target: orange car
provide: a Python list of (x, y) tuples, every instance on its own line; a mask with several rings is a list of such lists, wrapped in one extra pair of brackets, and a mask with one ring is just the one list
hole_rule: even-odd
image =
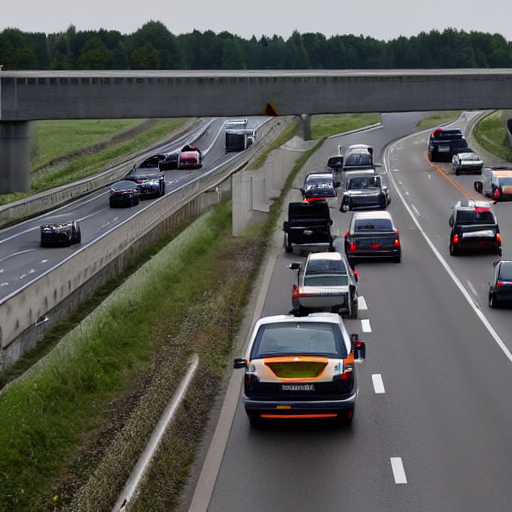
[(349, 335), (340, 316), (334, 313), (314, 313), (307, 316), (282, 315), (261, 318), (256, 324), (251, 336), (246, 357), (234, 360), (234, 367), (245, 369), (244, 385), (245, 409), (252, 425), (259, 425), (262, 420), (323, 419), (329, 418), (347, 424), (352, 422), (357, 394), (357, 363), (365, 358), (366, 350), (365, 342), (359, 340), (357, 334)]

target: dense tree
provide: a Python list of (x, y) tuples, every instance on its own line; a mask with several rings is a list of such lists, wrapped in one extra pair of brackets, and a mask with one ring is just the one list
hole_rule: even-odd
[(93, 70), (110, 69), (110, 65), (113, 57), (113, 52), (107, 49), (107, 48), (103, 42), (98, 36), (87, 40), (87, 41), (83, 47), (79, 57), (77, 65), (78, 69), (89, 69)]
[(131, 35), (123, 35), (116, 30), (78, 31), (72, 24), (65, 33), (49, 34), (26, 34), (17, 29), (6, 29), (0, 33), (0, 63), (7, 69), (202, 69), (322, 69), (433, 68), (512, 67), (512, 45), (502, 35), (460, 31), (452, 28), (440, 32), (435, 30), (409, 38), (402, 36), (387, 42), (368, 37), (341, 34), (327, 38), (322, 34), (293, 32), (286, 41), (280, 36), (263, 35), (258, 39), (254, 36), (248, 40), (224, 31), (217, 34), (210, 30), (203, 32), (196, 30), (188, 34), (174, 35), (160, 22), (151, 20)]
[(17, 29), (11, 29), (9, 28), (0, 33), (0, 63), (4, 66), (6, 70), (25, 70), (38, 68), (37, 59), (33, 43), (23, 32)]

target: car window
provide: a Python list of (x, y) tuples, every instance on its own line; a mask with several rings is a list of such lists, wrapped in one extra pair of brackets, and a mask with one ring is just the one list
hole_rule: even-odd
[(508, 281), (512, 281), (512, 262), (502, 262), (500, 269), (500, 279)]
[(310, 260), (307, 265), (306, 270), (307, 275), (331, 272), (347, 274), (346, 266), (344, 262), (340, 260)]
[(377, 231), (381, 232), (389, 231), (393, 231), (393, 227), (391, 221), (388, 219), (358, 219), (355, 221), (354, 230), (356, 232), (366, 232)]
[(333, 324), (327, 323), (298, 322), (294, 323), (285, 322), (260, 326), (250, 359), (266, 357), (273, 355), (323, 355), (341, 358), (347, 358), (346, 345), (342, 342), (340, 330)]
[(498, 179), (498, 182), (500, 186), (511, 186), (512, 184), (512, 177), (503, 177)]
[(493, 214), (490, 210), (478, 210), (473, 211), (459, 211), (457, 215), (457, 224), (494, 224), (495, 222)]
[(346, 166), (359, 165), (371, 165), (372, 163), (371, 159), (371, 155), (362, 153), (364, 154), (353, 154), (349, 155), (347, 159), (345, 164)]
[(304, 281), (304, 286), (348, 286), (348, 276), (345, 274), (333, 274), (320, 276), (315, 275), (311, 276), (305, 276)]

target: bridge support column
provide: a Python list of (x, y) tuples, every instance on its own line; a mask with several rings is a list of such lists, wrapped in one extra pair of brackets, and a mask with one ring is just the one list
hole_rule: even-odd
[(302, 114), (300, 117), (301, 121), (300, 130), (300, 134), (303, 140), (308, 141), (308, 140), (312, 140), (311, 121), (311, 116), (308, 114)]
[(31, 145), (33, 130), (33, 121), (0, 121), (0, 194), (14, 193), (19, 192), (30, 192), (31, 188)]

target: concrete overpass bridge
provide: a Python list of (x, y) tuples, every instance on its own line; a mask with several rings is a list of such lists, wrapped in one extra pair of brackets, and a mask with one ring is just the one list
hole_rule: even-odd
[(260, 115), (301, 115), (306, 122), (310, 115), (336, 113), (495, 109), (512, 109), (512, 69), (445, 69), (441, 70), (336, 70), (192, 71), (38, 71), (0, 72), (0, 193), (30, 191), (30, 147), (33, 121), (47, 119), (92, 119), (241, 116)]

